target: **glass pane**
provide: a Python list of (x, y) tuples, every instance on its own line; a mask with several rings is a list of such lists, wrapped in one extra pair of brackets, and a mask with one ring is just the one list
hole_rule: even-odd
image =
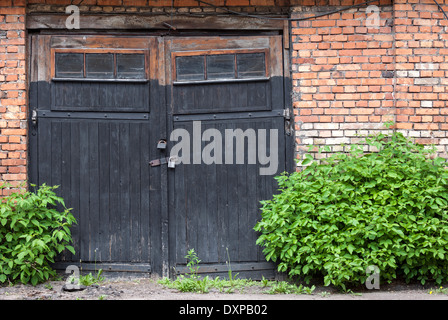
[(145, 58), (143, 54), (117, 54), (117, 79), (145, 79)]
[(176, 65), (177, 81), (200, 80), (205, 80), (204, 60), (204, 56), (187, 56), (185, 57), (176, 57)]
[(207, 79), (235, 79), (235, 55), (212, 55), (207, 57)]
[(83, 78), (83, 71), (84, 67), (83, 54), (81, 53), (55, 53), (55, 76), (58, 78)]
[(113, 54), (86, 54), (86, 74), (87, 78), (104, 79), (114, 79), (114, 61)]
[(252, 53), (248, 54), (237, 54), (237, 60), (238, 78), (245, 78), (262, 77), (266, 77), (265, 57), (265, 53)]

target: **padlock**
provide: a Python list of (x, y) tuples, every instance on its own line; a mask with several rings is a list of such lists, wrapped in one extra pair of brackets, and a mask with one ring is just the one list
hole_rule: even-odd
[(167, 144), (166, 140), (162, 140), (164, 139), (160, 140), (159, 140), (157, 145), (157, 149), (166, 149), (167, 145)]
[(175, 168), (177, 157), (170, 157), (168, 161), (168, 168)]

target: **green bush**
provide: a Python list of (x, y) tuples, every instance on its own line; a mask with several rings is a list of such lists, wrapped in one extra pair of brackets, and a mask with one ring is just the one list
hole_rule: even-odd
[[(55, 271), (51, 269), (50, 263), (54, 261), (56, 255), (66, 249), (74, 253), (74, 248), (68, 244), (72, 241), (70, 229), (71, 225), (76, 222), (69, 209), (66, 209), (63, 199), (56, 196), (53, 190), (58, 187), (47, 186), (44, 184), (35, 192), (14, 193), (0, 200), (0, 283), (8, 282), (13, 283), (18, 282), (35, 284), (48, 280), (50, 276), (56, 275)], [(63, 207), (62, 213), (57, 210), (57, 205)]]
[[(263, 245), (266, 259), (278, 262), (278, 270), (304, 279), (307, 283), (313, 278), (323, 278), (324, 284), (345, 288), (349, 285), (364, 284), (367, 277), (366, 268), (372, 264), (379, 268), (381, 281), (389, 282), (393, 279), (418, 280), (423, 284), (427, 281), (434, 281), (438, 284), (448, 280), (448, 176), (445, 159), (434, 156), (435, 149), (428, 150), (406, 138), (400, 132), (366, 137), (362, 144), (350, 146), (350, 152), (334, 154), (318, 163), (308, 153), (302, 164), (309, 164), (304, 170), (276, 177), (281, 191), (270, 200), (262, 201), (262, 220), (253, 228), (261, 233), (256, 244)], [(363, 145), (375, 146), (379, 152), (363, 154)]]

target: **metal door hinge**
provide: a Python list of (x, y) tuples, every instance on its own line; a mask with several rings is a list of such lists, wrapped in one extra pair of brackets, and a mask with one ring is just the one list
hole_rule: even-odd
[(285, 134), (289, 136), (292, 134), (292, 125), (290, 119), (291, 121), (291, 113), (289, 108), (283, 110), (283, 115), (285, 119)]

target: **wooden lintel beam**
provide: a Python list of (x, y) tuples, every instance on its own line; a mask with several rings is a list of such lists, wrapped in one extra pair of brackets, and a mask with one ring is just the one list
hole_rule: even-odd
[[(166, 29), (187, 30), (283, 30), (284, 25), (282, 20), (261, 19), (250, 17), (212, 15), (208, 16), (183, 16), (177, 15), (173, 17), (165, 15), (118, 14), (82, 14), (81, 12), (79, 27), (84, 30), (91, 29), (98, 29), (102, 30), (111, 29), (128, 30), (137, 29), (160, 30)], [(42, 13), (34, 13), (28, 15), (26, 21), (26, 25), (28, 29), (66, 29), (66, 21), (69, 15), (64, 14)]]

